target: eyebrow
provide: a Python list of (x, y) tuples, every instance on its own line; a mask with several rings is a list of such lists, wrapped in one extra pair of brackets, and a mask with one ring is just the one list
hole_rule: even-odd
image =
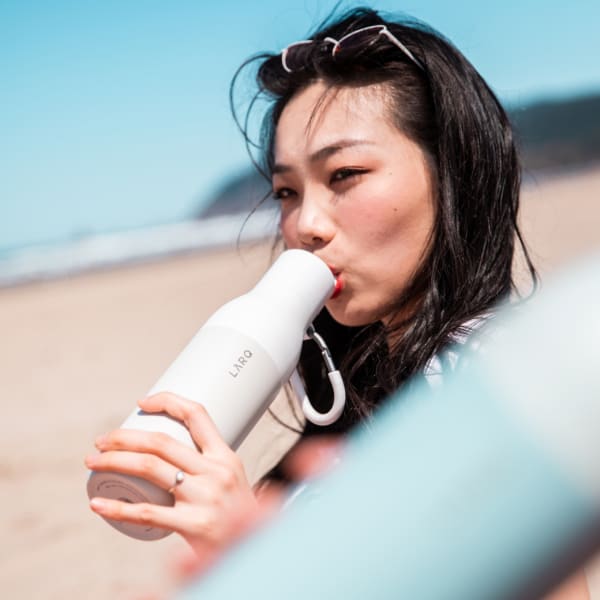
[[(342, 139), (321, 148), (310, 154), (309, 159), (310, 163), (320, 162), (341, 151), (347, 148), (362, 145), (374, 145), (376, 142), (364, 139)], [(288, 172), (292, 170), (291, 166), (280, 163), (276, 163), (272, 170), (272, 174), (276, 174)]]

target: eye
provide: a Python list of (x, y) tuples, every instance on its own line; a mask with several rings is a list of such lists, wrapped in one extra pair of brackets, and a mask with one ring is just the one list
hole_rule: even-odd
[(272, 197), (273, 199), (281, 201), (289, 199), (296, 195), (292, 189), (283, 187), (272, 190)]
[(346, 167), (335, 170), (330, 178), (330, 184), (341, 182), (364, 174), (368, 171), (366, 169), (350, 167)]

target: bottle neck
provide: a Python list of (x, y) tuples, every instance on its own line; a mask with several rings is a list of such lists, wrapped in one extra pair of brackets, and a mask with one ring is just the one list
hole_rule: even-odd
[(303, 250), (286, 250), (277, 260), (257, 284), (252, 292), (263, 298), (268, 304), (285, 313), (283, 318), (290, 319), (302, 324), (304, 330), (311, 323), (333, 292), (335, 284), (335, 278), (325, 263), (313, 254)]

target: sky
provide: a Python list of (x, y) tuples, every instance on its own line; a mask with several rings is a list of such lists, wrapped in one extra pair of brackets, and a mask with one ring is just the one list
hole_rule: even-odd
[[(228, 101), (229, 83), (239, 64), (258, 51), (279, 51), (289, 43), (303, 38), (337, 4), (329, 0), (237, 0), (214, 2), (195, 0), (20, 0), (0, 0), (0, 251), (24, 245), (63, 240), (88, 234), (170, 223), (191, 217), (231, 176), (249, 165), (243, 141), (231, 118)], [(596, 0), (507, 0), (491, 3), (480, 0), (405, 0), (371, 2), (370, 6), (380, 10), (405, 13), (427, 22), (450, 38), (476, 66), (502, 100), (516, 105), (547, 97), (564, 97), (600, 90), (600, 35), (600, 2)], [(358, 3), (337, 2), (344, 9)]]

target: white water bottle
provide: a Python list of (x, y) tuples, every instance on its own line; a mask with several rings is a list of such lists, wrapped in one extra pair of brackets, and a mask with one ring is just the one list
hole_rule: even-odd
[[(236, 449), (270, 404), (283, 384), (290, 378), (298, 362), (305, 331), (334, 291), (335, 279), (329, 267), (315, 255), (302, 250), (286, 250), (251, 291), (228, 302), (213, 314), (151, 389), (149, 395), (167, 391), (200, 403), (205, 407), (226, 443)], [(133, 503), (144, 502), (173, 506), (173, 496), (165, 490), (141, 478), (120, 473), (96, 471), (91, 473), (87, 486), (89, 498), (99, 496)], [(148, 414), (137, 408), (122, 424), (122, 428), (163, 432), (193, 448), (195, 445), (187, 429), (178, 421), (162, 414)], [(164, 537), (170, 532), (161, 528), (133, 524), (106, 519), (115, 528), (132, 537), (148, 540)]]

